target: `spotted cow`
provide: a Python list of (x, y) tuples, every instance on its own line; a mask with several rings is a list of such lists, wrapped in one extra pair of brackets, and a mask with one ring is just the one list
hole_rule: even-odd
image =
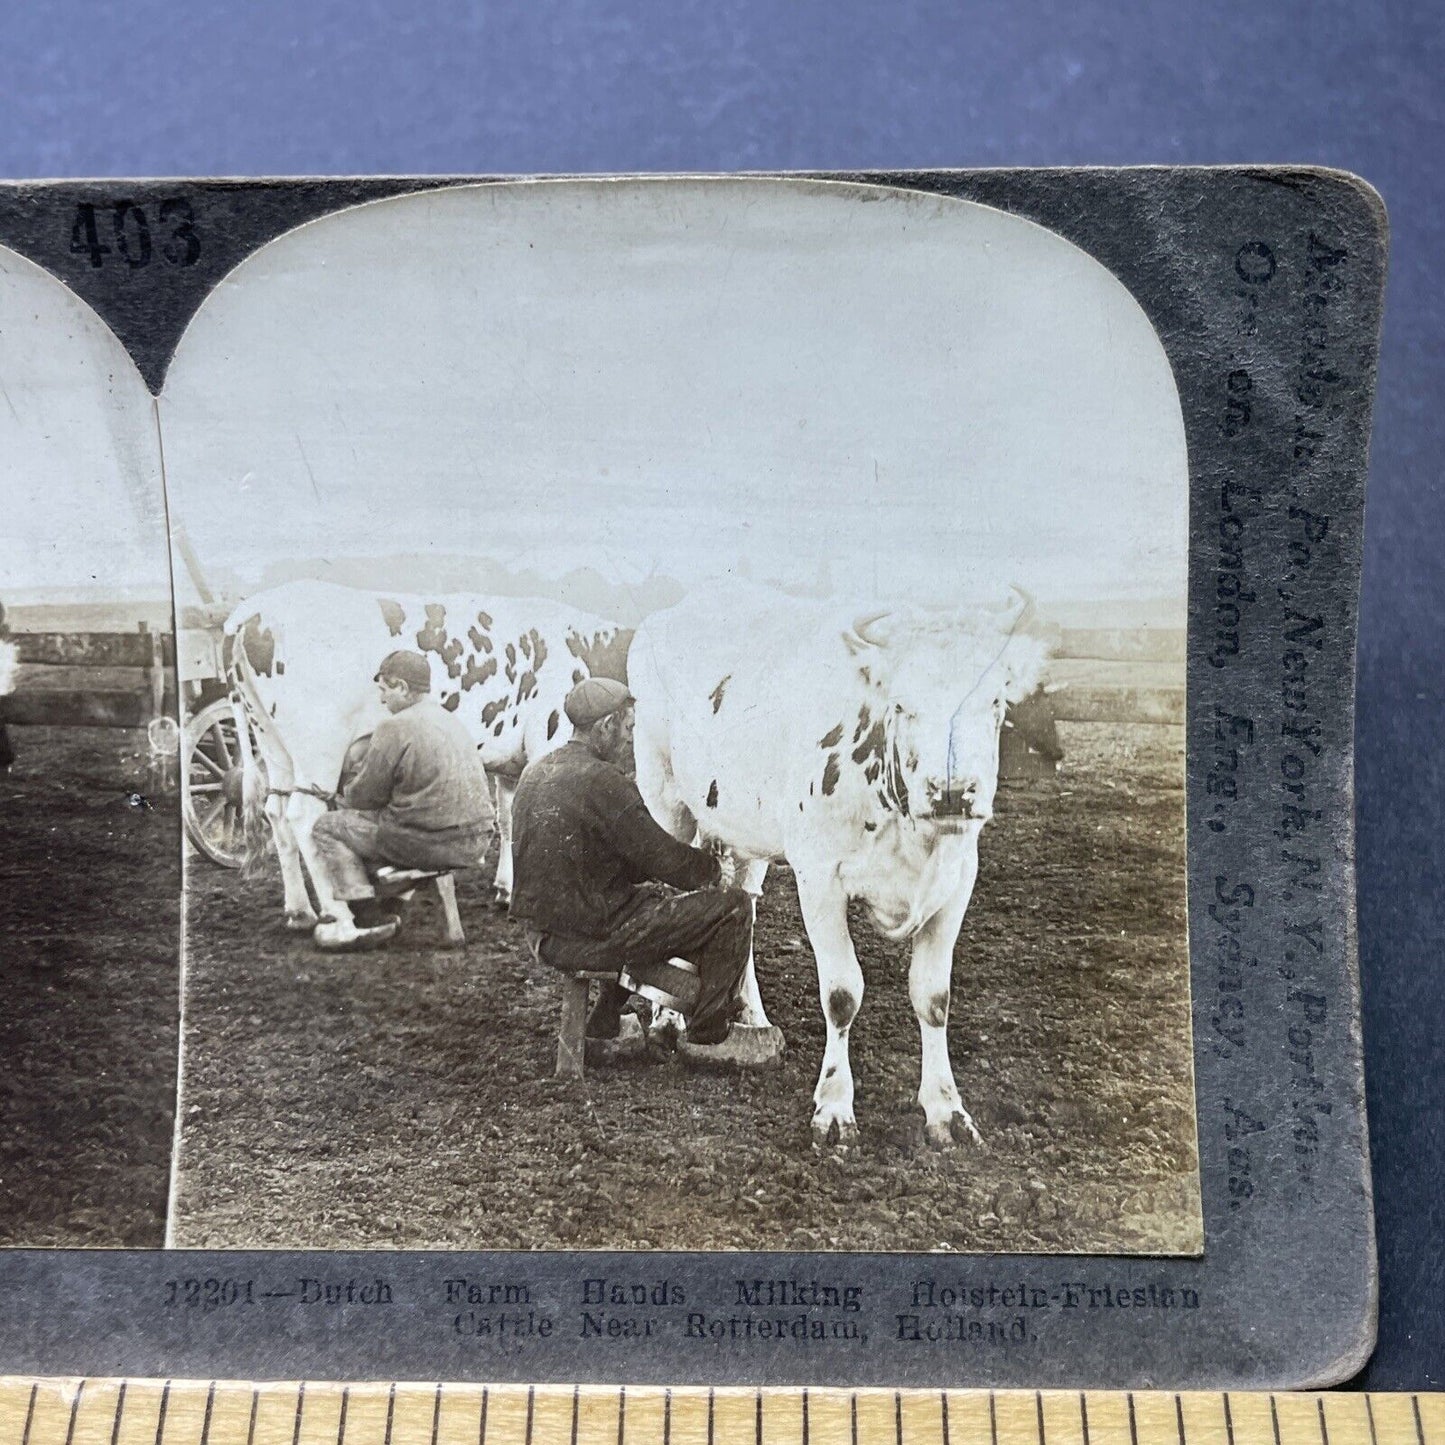
[[(675, 607), (648, 618), (638, 630), (629, 659), (629, 685), (637, 699), (635, 750), (639, 786), (658, 821), (680, 839), (699, 835), (731, 855), (748, 890), (758, 897), (769, 860), (786, 859), (794, 871), (805, 924), (815, 957), (828, 1038), (814, 1096), (813, 1132), (821, 1144), (857, 1136), (848, 1036), (865, 987), (848, 926), (847, 903), (862, 899), (883, 936), (913, 945), (908, 988), (923, 1042), (919, 1102), (929, 1143), (942, 1147), (963, 1131), (978, 1138), (952, 1078), (946, 1041), (953, 953), (977, 874), (979, 836), (994, 807), (1001, 728), (1008, 705), (1035, 693), (1047, 648), (1031, 628), (1031, 605), (1017, 592), (1003, 609), (931, 613), (909, 607), (855, 618), (831, 606), (741, 585), (694, 593)], [(769, 1028), (750, 963), (742, 1025)]]
[(569, 688), (590, 675), (623, 679), (630, 631), (550, 600), (460, 595), (425, 597), (369, 592), (320, 582), (297, 581), (254, 595), (236, 608), (225, 623), (225, 645), (235, 704), (254, 731), (265, 778), (248, 755), (245, 789), (252, 848), (265, 837), (262, 809), (281, 863), (288, 927), (305, 931), (317, 921), (305, 884), (308, 872), (323, 913), (333, 901), (311, 844), (311, 830), (337, 788), (348, 749), (371, 732), (384, 715), (373, 679), (382, 657), (396, 648), (420, 649), (431, 663), (434, 696), (465, 723), (496, 786), (501, 846), (494, 888), (498, 902), (507, 902), (511, 892), (510, 805), (517, 776), (527, 761), (565, 743), (572, 733), (562, 707)]

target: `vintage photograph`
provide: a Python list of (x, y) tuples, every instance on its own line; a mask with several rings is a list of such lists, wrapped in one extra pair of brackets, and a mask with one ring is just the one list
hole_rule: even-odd
[(172, 610), (158, 439), (153, 404), (131, 359), (104, 323), (62, 283), (17, 254), (0, 248), (0, 487), (6, 515), (0, 533), (0, 810), (6, 837), (0, 856), (0, 959), (6, 992), (0, 1027), (0, 1246), (157, 1247), (164, 1241), (176, 1084), (181, 876)]
[(923, 1251), (1197, 1254), (1203, 1249), (1192, 1068), (1183, 791), (1188, 470), (1180, 401), (1167, 357), (1143, 309), (1109, 270), (1057, 234), (996, 209), (887, 187), (790, 180), (667, 179), (466, 185), (367, 204), (302, 226), (254, 252), (203, 303), (179, 344), (157, 404), (179, 620), (186, 841), (183, 1039), (168, 1242), (178, 1247)]

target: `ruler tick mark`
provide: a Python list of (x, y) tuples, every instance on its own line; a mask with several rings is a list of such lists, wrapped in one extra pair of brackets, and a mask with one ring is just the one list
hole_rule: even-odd
[(851, 1445), (858, 1445), (857, 1400), (856, 1392), (850, 1394)]
[(1042, 1395), (1041, 1391), (1036, 1390), (1035, 1393), (1038, 1445), (1045, 1445), (1044, 1421)]
[(989, 1405), (990, 1439), (991, 1445), (998, 1445), (998, 1434), (996, 1412), (996, 1392), (990, 1388), (989, 1395)]
[[(209, 1438), (217, 1383), (213, 1380), (209, 1382), (199, 1445), (209, 1445)], [(116, 1422), (116, 1432), (112, 1437), (111, 1445), (117, 1445), (117, 1437), (120, 1420), (120, 1404), (118, 1402)], [(121, 1386), (121, 1403), (123, 1403), (125, 1387), (124, 1381)]]
[(802, 1445), (809, 1445), (809, 1400), (808, 1389), (804, 1387), (801, 1394)]
[(525, 1423), (525, 1445), (531, 1445), (533, 1435), (535, 1400), (535, 1387), (529, 1385), (527, 1395), (527, 1407)]
[(72, 1445), (77, 1414), (86, 1381), (82, 1378), (78, 1383), (71, 1407), (65, 1441), (65, 1445)]
[(707, 1445), (714, 1445), (714, 1426), (715, 1392), (714, 1388), (709, 1388), (708, 1395), (707, 1440)]
[(1418, 1394), (1411, 1394), (1411, 1402), (1418, 1445), (1425, 1445), (1425, 1439), (1423, 1429)]
[(897, 1445), (903, 1445), (903, 1433), (901, 1403), (901, 1391), (896, 1390), (894, 1394), (895, 1414), (895, 1434)]
[(1079, 1406), (1080, 1410), (1083, 1445), (1090, 1445), (1090, 1438), (1087, 1406), (1085, 1392), (1079, 1391)]
[(259, 1401), (259, 1388), (253, 1388), (252, 1393), (251, 1404), (247, 1434), (247, 1445), (253, 1445)]
[(1322, 1445), (1330, 1445), (1324, 1405), (1322, 1396), (1317, 1400), (1318, 1416)]
[(349, 1386), (344, 1386), (342, 1391), (337, 1430), (337, 1445), (344, 1445), (349, 1399)]
[(299, 1383), (294, 1422), (292, 1445), (299, 1445), (305, 1397), (305, 1380)]
[[(1230, 1397), (1229, 1392), (1225, 1391), (1222, 1396), (1224, 1416), (1228, 1445), (1235, 1445), (1235, 1441)], [(1329, 1445), (1326, 1440), (1325, 1445)]]
[(671, 1389), (666, 1389), (664, 1395), (664, 1408), (663, 1437), (664, 1445), (671, 1445), (671, 1416), (672, 1394)]
[(574, 1385), (572, 1400), (572, 1407), (570, 1437), (570, 1445), (577, 1445), (579, 1424), (580, 1400), (580, 1385)]
[[(1186, 1445), (1185, 1432), (1182, 1409), (1182, 1398), (1177, 1392), (1174, 1396), (1178, 1441), (1178, 1445)], [(1277, 1439), (1275, 1445), (1279, 1445)]]
[(488, 1387), (484, 1385), (482, 1391), (482, 1398), (479, 1425), (479, 1445), (486, 1445), (489, 1392)]
[(439, 1381), (436, 1386), (431, 1429), (431, 1445), (437, 1445), (439, 1433), (439, 1421), (442, 1398), (442, 1386)]
[(624, 1439), (626, 1390), (625, 1386), (620, 1388), (618, 1401), (619, 1405), (617, 1439), (618, 1445), (623, 1445)]
[(394, 1417), (395, 1396), (396, 1388), (395, 1381), (389, 1387), (387, 1412), (386, 1416), (384, 1438), (384, 1445), (391, 1445)]
[[(111, 1445), (117, 1445), (121, 1426), (127, 1390), (127, 1382), (122, 1380), (118, 1393), (111, 1436)], [(207, 1438), (210, 1420), (210, 1408), (214, 1395), (215, 1386), (213, 1381), (208, 1398), (206, 1415), (200, 1445), (207, 1445)]]
[(22, 1439), (22, 1445), (29, 1445), (31, 1430), (39, 1386), (37, 1381), (31, 1388)]
[(1274, 1445), (1281, 1445), (1280, 1430), (1275, 1397), (1271, 1392), (1269, 1399)]
[(944, 1445), (951, 1445), (948, 1412), (948, 1398), (947, 1391), (943, 1389), (940, 1394), (942, 1438)]
[(1367, 1391), (1364, 1396), (1367, 1416), (1367, 1421), (1370, 1435), (1371, 1445), (1378, 1445), (1376, 1430), (1370, 1396)]
[(171, 1380), (166, 1380), (163, 1386), (155, 1435), (155, 1445), (162, 1445), (171, 1386)]

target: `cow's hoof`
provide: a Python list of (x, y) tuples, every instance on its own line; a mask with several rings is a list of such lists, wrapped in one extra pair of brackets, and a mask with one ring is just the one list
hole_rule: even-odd
[(966, 1111), (961, 1110), (943, 1120), (927, 1123), (924, 1132), (926, 1142), (931, 1148), (950, 1149), (954, 1144), (969, 1142), (980, 1145), (983, 1141), (971, 1117)]
[(491, 900), (493, 908), (503, 911), (509, 910), (511, 899), (510, 891), (494, 887)]
[(851, 1118), (823, 1117), (815, 1115), (811, 1126), (814, 1148), (820, 1151), (836, 1148), (844, 1150), (856, 1143), (859, 1137), (859, 1130), (855, 1120)]
[(318, 915), (309, 908), (303, 911), (286, 912), (285, 925), (288, 931), (311, 934), (319, 922)]

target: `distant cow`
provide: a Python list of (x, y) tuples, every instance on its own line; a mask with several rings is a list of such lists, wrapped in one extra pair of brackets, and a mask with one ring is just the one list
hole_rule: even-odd
[[(562, 700), (575, 683), (592, 674), (624, 679), (629, 630), (549, 600), (454, 595), (427, 597), (371, 592), (304, 580), (259, 593), (239, 605), (225, 623), (228, 670), (238, 708), (254, 729), (267, 780), (264, 807), (281, 864), (288, 927), (308, 931), (317, 921), (307, 892), (303, 861), (324, 913), (334, 903), (314, 856), (310, 831), (337, 789), (348, 749), (384, 717), (373, 678), (382, 657), (397, 647), (421, 649), (432, 663), (433, 695), (466, 724), (497, 787), (501, 848), (494, 889), (499, 902), (507, 902), (511, 891), (510, 806), (516, 778), (527, 761), (565, 743), (571, 735)], [(261, 810), (259, 775), (240, 727), (247, 764), (247, 814), (253, 826)]]
[[(657, 819), (680, 839), (698, 832), (744, 864), (743, 884), (758, 895), (769, 859), (786, 859), (794, 871), (804, 921), (816, 960), (828, 1038), (814, 1097), (813, 1133), (820, 1143), (857, 1137), (847, 1036), (865, 987), (846, 920), (849, 899), (863, 900), (884, 937), (912, 942), (909, 990), (922, 1038), (920, 1103), (930, 1144), (945, 1146), (959, 1128), (978, 1138), (952, 1078), (946, 1039), (953, 951), (976, 879), (979, 833), (991, 815), (997, 780), (1000, 731), (1008, 705), (1035, 692), (1047, 649), (1029, 629), (1031, 608), (1021, 593), (1002, 609), (932, 613), (908, 607), (850, 619), (829, 605), (739, 585), (693, 595), (639, 627), (629, 658), (629, 685), (637, 699), (636, 751), (638, 784)], [(751, 969), (743, 1024), (767, 1025)]]

